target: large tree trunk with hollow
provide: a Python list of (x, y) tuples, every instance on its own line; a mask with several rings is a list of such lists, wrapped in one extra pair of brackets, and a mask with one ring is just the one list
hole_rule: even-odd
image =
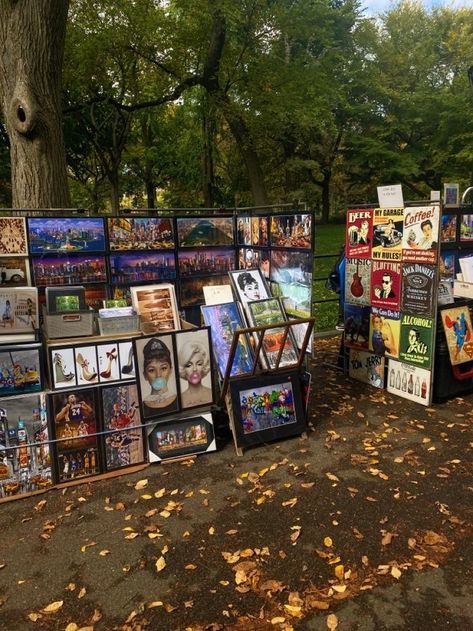
[(61, 80), (66, 26), (69, 0), (0, 0), (0, 99), (11, 147), (12, 195), (12, 208), (67, 208), (70, 204), (61, 111)]

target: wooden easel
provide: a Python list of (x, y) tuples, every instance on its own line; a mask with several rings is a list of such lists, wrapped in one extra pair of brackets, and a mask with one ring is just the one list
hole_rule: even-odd
[[(235, 429), (235, 421), (230, 391), (229, 390), (230, 382), (242, 378), (242, 374), (232, 378), (231, 373), (240, 336), (254, 336), (258, 341), (255, 349), (251, 374), (246, 376), (255, 376), (258, 365), (261, 356), (261, 352), (265, 334), (269, 330), (284, 328), (284, 334), (282, 339), (274, 368), (262, 370), (263, 374), (276, 374), (284, 372), (290, 368), (299, 370), (305, 358), (307, 349), (312, 331), (314, 326), (315, 318), (312, 317), (280, 322), (272, 324), (250, 327), (238, 330), (234, 332), (228, 360), (222, 386), (220, 401), (221, 404), (226, 406), (237, 455), (242, 457), (243, 453), (242, 448), (238, 446)], [(280, 363), (288, 335), (291, 328), (303, 324), (308, 324), (302, 345), (298, 352), (297, 361), (293, 364), (280, 367)]]

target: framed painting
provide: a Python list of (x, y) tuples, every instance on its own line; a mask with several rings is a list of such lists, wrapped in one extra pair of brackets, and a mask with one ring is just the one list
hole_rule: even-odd
[(459, 206), (459, 183), (444, 183), (444, 206), (449, 207)]
[[(203, 319), (206, 325), (210, 327), (211, 336), (214, 355), (220, 377), (223, 378), (227, 369), (234, 331), (245, 328), (245, 326), (242, 315), (236, 302), (217, 305), (207, 305), (201, 307)], [(231, 376), (244, 375), (252, 372), (253, 368), (253, 354), (247, 337), (240, 334), (235, 354), (233, 364), (231, 370)]]
[(270, 297), (270, 292), (267, 284), (260, 270), (258, 269), (249, 270), (235, 270), (228, 273), (231, 280), (233, 288), (238, 299), (245, 308), (250, 301), (258, 300)]
[(456, 242), (457, 238), (457, 214), (442, 214), (441, 217), (440, 240), (441, 243), (447, 243)]
[(35, 331), (39, 327), (38, 298), (38, 292), (37, 288), (0, 288), (0, 335), (14, 333), (30, 333)]
[(145, 451), (141, 421), (140, 408), (138, 402), (138, 391), (135, 383), (130, 383), (125, 385), (107, 386), (101, 389), (102, 415), (104, 425), (105, 459), (105, 467), (108, 471), (141, 463), (145, 458)]
[(440, 313), (449, 353), (450, 361), (453, 366), (471, 361), (473, 358), (473, 330), (470, 312), (468, 306), (455, 304), (453, 307), (444, 307), (440, 309)]
[(262, 375), (255, 377), (233, 380), (230, 384), (233, 414), (234, 418), (235, 441), (238, 447), (246, 447), (300, 434), (305, 430), (306, 423), (301, 393), (299, 372), (295, 371), (285, 373)]
[(23, 394), (40, 392), (44, 387), (44, 378), (42, 370), (42, 348), (41, 343), (0, 345), (0, 397), (11, 395)]
[(271, 222), (270, 232), (271, 240), (272, 247), (294, 248), (311, 249), (312, 245), (313, 218), (311, 214), (293, 214), (289, 215), (271, 215)]
[(157, 423), (148, 434), (149, 462), (154, 462), (172, 458), (195, 455), (215, 451), (216, 444), (212, 414), (204, 414), (167, 422)]
[(131, 301), (136, 313), (140, 314), (142, 322), (150, 327), (154, 327), (157, 332), (166, 331), (170, 331), (180, 329), (180, 322), (175, 293), (174, 284), (162, 284), (141, 286), (137, 287), (130, 287)]
[(176, 268), (174, 252), (153, 252), (141, 253), (134, 252), (134, 253), (110, 254), (110, 274), (112, 283), (121, 284), (130, 284), (140, 282), (144, 282), (164, 280), (173, 280), (176, 276)]
[(52, 484), (52, 463), (46, 397), (44, 393), (2, 399), (0, 409), (0, 452), (3, 456), (0, 460), (0, 498), (23, 494), (45, 489)]
[(57, 393), (50, 395), (52, 413), (54, 421), (56, 444), (56, 465), (58, 482), (63, 482), (78, 478), (100, 473), (100, 467), (97, 434), (98, 430), (96, 393), (95, 389), (83, 389), (65, 393)]
[(179, 272), (181, 277), (192, 276), (204, 274), (224, 274), (231, 270), (235, 270), (235, 253), (233, 249), (200, 249), (196, 250), (188, 249), (178, 251), (178, 258)]
[[(278, 359), (286, 331), (284, 327), (280, 326), (265, 330), (262, 343), (262, 364), (264, 368), (275, 369), (297, 364), (299, 358), (296, 343), (293, 337), (292, 331), (288, 328), (287, 335), (278, 365)], [(280, 323), (287, 320), (282, 304), (278, 298), (274, 297), (248, 303), (249, 318), (252, 324), (256, 326), (261, 326)], [(259, 341), (260, 334), (255, 334), (257, 340)]]
[(65, 218), (58, 217), (50, 218), (45, 217), (39, 218), (28, 218), (28, 224), (29, 242), (31, 254), (37, 254), (83, 252), (105, 252), (105, 236), (104, 219), (97, 217), (77, 217)]
[(4, 258), (0, 259), (0, 287), (18, 287), (31, 285), (31, 278), (28, 258), (24, 257), (15, 257), (11, 258)]
[(26, 227), (26, 220), (22, 217), (0, 217), (0, 257), (21, 256), (27, 256), (28, 254)]
[(107, 277), (106, 264), (104, 255), (91, 254), (89, 255), (83, 254), (75, 254), (77, 255), (51, 256), (32, 257), (32, 263), (34, 279), (37, 286), (63, 285), (77, 285), (93, 283), (107, 283)]
[(85, 288), (82, 286), (72, 286), (67, 288), (61, 287), (46, 287), (45, 291), (47, 310), (48, 314), (54, 314), (72, 311), (83, 311), (87, 310), (87, 307), (85, 295)]
[(234, 221), (232, 216), (227, 216), (217, 217), (214, 216), (210, 217), (201, 217), (177, 218), (177, 225), (178, 243), (180, 247), (230, 246), (234, 244)]
[(142, 419), (147, 419), (171, 414), (179, 410), (178, 380), (176, 367), (175, 350), (175, 343), (173, 335), (156, 335), (133, 339), (137, 374), (139, 375), (138, 385)]
[(180, 385), (180, 406), (183, 410), (212, 405), (214, 401), (214, 392), (210, 330), (205, 328), (176, 332), (175, 337)]
[(175, 245), (173, 219), (169, 218), (145, 217), (115, 217), (107, 219), (108, 228), (109, 246), (110, 251), (147, 250), (172, 249)]

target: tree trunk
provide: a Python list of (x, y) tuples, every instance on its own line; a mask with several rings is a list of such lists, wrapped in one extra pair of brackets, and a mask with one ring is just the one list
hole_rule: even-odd
[(61, 104), (61, 79), (68, 6), (69, 0), (0, 0), (0, 98), (11, 147), (12, 189), (12, 208), (66, 208), (71, 206), (67, 179), (65, 150), (62, 127)]
[(202, 120), (203, 147), (202, 158), (202, 174), (204, 207), (211, 208), (215, 205), (215, 200), (214, 149), (215, 137), (215, 114), (212, 100), (208, 94), (204, 93), (203, 97)]
[(110, 184), (110, 188), (111, 204), (112, 215), (117, 216), (119, 215), (120, 205), (120, 191), (119, 182), (118, 167), (112, 171), (108, 172), (108, 179)]
[(328, 223), (330, 215), (330, 194), (331, 174), (331, 170), (326, 168), (323, 172), (323, 179), (321, 183), (322, 193), (322, 211), (321, 220), (323, 224)]

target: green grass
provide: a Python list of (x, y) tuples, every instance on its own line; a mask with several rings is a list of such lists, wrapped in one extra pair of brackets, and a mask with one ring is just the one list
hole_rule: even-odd
[[(329, 258), (315, 259), (314, 270), (314, 278), (326, 278), (329, 274), (338, 256), (341, 246), (345, 240), (345, 224), (328, 224), (326, 225), (317, 225), (315, 236), (315, 254), (334, 254)], [(338, 321), (338, 295), (325, 287), (325, 280), (314, 280), (313, 287), (313, 300), (336, 299), (332, 302), (314, 304), (315, 326), (315, 331), (320, 332), (330, 330), (334, 328)]]

